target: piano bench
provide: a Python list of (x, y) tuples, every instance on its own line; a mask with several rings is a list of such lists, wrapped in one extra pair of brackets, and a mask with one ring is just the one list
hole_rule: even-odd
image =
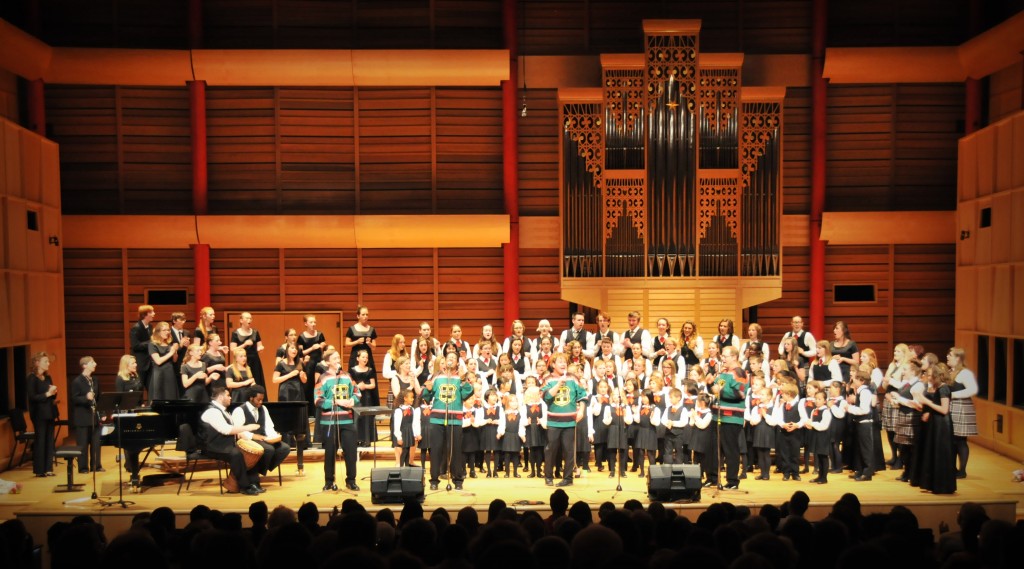
[(54, 491), (60, 493), (81, 491), (85, 484), (74, 484), (74, 471), (75, 459), (81, 457), (82, 453), (78, 447), (63, 446), (55, 450), (55, 458), (61, 458), (65, 459), (67, 466), (67, 484), (62, 484), (57, 486)]

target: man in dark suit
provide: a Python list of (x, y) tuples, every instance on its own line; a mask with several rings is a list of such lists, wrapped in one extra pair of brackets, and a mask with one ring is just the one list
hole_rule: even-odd
[(149, 391), (150, 370), (152, 365), (152, 361), (148, 351), (148, 347), (152, 334), (151, 323), (155, 317), (154, 307), (150, 305), (140, 305), (138, 311), (140, 320), (133, 325), (130, 331), (130, 340), (131, 352), (136, 358), (138, 374), (146, 388), (147, 392)]
[(188, 336), (188, 332), (185, 328), (186, 316), (184, 312), (175, 312), (171, 314), (171, 322), (172, 344), (178, 344), (177, 357), (172, 360), (175, 378), (180, 378), (180, 372), (181, 364), (185, 361), (187, 352), (191, 344)]
[(79, 459), (79, 473), (87, 473), (92, 469), (100, 472), (104, 471), (100, 460), (101, 454), (99, 421), (95, 410), (100, 391), (99, 382), (92, 377), (96, 367), (96, 361), (90, 356), (85, 356), (79, 361), (83, 372), (72, 381), (71, 388), (71, 400), (72, 406), (71, 417), (75, 430), (76, 441), (81, 452)]

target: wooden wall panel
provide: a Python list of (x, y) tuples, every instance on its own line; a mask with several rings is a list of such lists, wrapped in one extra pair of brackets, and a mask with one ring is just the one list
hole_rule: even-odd
[(79, 373), (70, 362), (77, 362), (83, 355), (91, 355), (97, 360), (98, 366), (97, 374), (104, 389), (112, 388), (120, 357), (127, 352), (129, 327), (137, 319), (134, 307), (125, 305), (124, 297), (122, 256), (120, 249), (88, 250), (63, 249), (64, 281), (65, 324), (67, 338), (67, 352), (68, 372)]
[(118, 125), (115, 107), (115, 87), (56, 87), (48, 86), (46, 90), (46, 112), (48, 131), (51, 138), (60, 144), (61, 187), (62, 203), (65, 212), (88, 213), (114, 213), (120, 210), (119, 182)]
[(788, 87), (786, 91), (784, 106), (783, 135), (783, 214), (810, 214), (811, 172), (810, 143), (811, 119), (810, 88), (796, 87)]
[(475, 344), (479, 337), (480, 330), (484, 324), (491, 324), (497, 330), (506, 330), (503, 320), (503, 257), (501, 248), (490, 249), (469, 248), (465, 249), (446, 249), (438, 251), (438, 336), (445, 337), (453, 323), (461, 324), (464, 339)]
[(119, 87), (120, 108), (121, 169), (124, 188), (123, 206), (125, 210), (164, 214), (191, 213), (192, 168), (190, 115), (188, 91), (184, 88), (170, 89)]
[[(569, 310), (569, 303), (560, 297), (560, 261), (558, 248), (521, 248), (519, 268), (520, 274), (520, 316), (526, 326), (528, 336), (535, 336), (536, 322), (541, 319), (547, 319), (556, 322), (568, 320)], [(613, 321), (613, 328), (619, 330), (626, 323)], [(501, 336), (507, 336), (510, 332), (510, 323), (508, 323)]]
[(275, 164), (277, 160), (275, 144), (276, 131), (275, 118), (275, 94), (272, 88), (211, 88), (207, 88), (208, 204), (210, 213), (273, 212), (277, 204)]
[(894, 319), (892, 336), (894, 342), (923, 345), (925, 349), (939, 355), (940, 359), (954, 342), (956, 273), (955, 266), (955, 244), (941, 245), (897, 245), (895, 249), (894, 270)]
[(529, 89), (526, 93), (528, 116), (519, 118), (519, 207), (521, 215), (540, 215), (547, 216), (558, 215), (559, 208), (558, 201), (559, 160), (558, 149), (561, 127), (558, 123), (557, 90), (551, 89)]
[(435, 90), (436, 104), (436, 208), (438, 212), (504, 213), (503, 192), (503, 151), (501, 90), (497, 89), (439, 89)]
[[(232, 310), (271, 311), (280, 309), (280, 287), (282, 282), (280, 275), (278, 249), (210, 249), (211, 304), (220, 312)], [(190, 266), (192, 252), (188, 252)]]
[(309, 213), (318, 211), (355, 212), (355, 194), (356, 184), (354, 91), (350, 88), (322, 89), (280, 88), (278, 92), (277, 103), (278, 186), (280, 190), (278, 198), (278, 211), (293, 213)]
[[(358, 302), (357, 250), (353, 249), (296, 249), (284, 249), (284, 273), (280, 280), (283, 289), (284, 305), (279, 309), (293, 311), (318, 310), (334, 311), (343, 310), (347, 315)], [(297, 240), (297, 246), (302, 240)]]
[(827, 192), (827, 209), (837, 211), (934, 210), (954, 209), (956, 201), (956, 177), (955, 160), (958, 138), (962, 133), (963, 85), (835, 85), (828, 89)]
[[(395, 334), (402, 333), (407, 339), (407, 348), (411, 348), (411, 342), (422, 321), (433, 322), (435, 314), (434, 299), (434, 283), (435, 269), (432, 249), (411, 248), (405, 249), (362, 249), (361, 254), (361, 282), (359, 290), (360, 303), (370, 308), (370, 318), (378, 333), (377, 364), (383, 363), (383, 355)], [(343, 307), (345, 315), (350, 320), (354, 318), (355, 305)]]
[(358, 91), (358, 158), (360, 165), (359, 196), (357, 200), (357, 213), (408, 213), (430, 211), (432, 198), (431, 97), (430, 89), (383, 89), (365, 88)]

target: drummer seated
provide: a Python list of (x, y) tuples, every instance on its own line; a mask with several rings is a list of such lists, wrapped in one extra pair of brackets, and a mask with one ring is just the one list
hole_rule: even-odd
[[(266, 396), (266, 392), (264, 386), (254, 385), (247, 388), (247, 401), (233, 410), (232, 417), (235, 425), (245, 425), (254, 424), (258, 425), (258, 429), (248, 434), (253, 442), (259, 444), (263, 449), (263, 454), (257, 466), (260, 475), (264, 475), (278, 467), (290, 453), (290, 446), (282, 441), (282, 435), (276, 431), (274, 423), (268, 411), (263, 406)], [(257, 487), (261, 488), (258, 477), (253, 482)]]
[(236, 425), (226, 408), (231, 402), (230, 393), (226, 387), (218, 385), (211, 388), (211, 405), (201, 414), (200, 434), (205, 446), (205, 453), (212, 458), (226, 461), (230, 469), (229, 480), (226, 485), (232, 487), (231, 478), (237, 485), (238, 491), (246, 495), (258, 495), (261, 491), (252, 481), (257, 478), (257, 466), (247, 470), (245, 458), (235, 442), (240, 438), (249, 439), (252, 433), (260, 427), (256, 424)]

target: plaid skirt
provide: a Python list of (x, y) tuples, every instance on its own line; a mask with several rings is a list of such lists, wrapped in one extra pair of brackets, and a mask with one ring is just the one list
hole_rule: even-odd
[(975, 436), (979, 434), (977, 427), (975, 407), (971, 398), (964, 399), (950, 399), (950, 416), (952, 420), (954, 436), (962, 437)]
[(895, 443), (905, 445), (914, 443), (915, 433), (919, 430), (921, 422), (920, 418), (921, 414), (917, 412), (898, 412), (895, 428)]
[(898, 405), (894, 403), (887, 397), (883, 401), (881, 412), (882, 429), (886, 431), (896, 431), (897, 416), (899, 415)]

